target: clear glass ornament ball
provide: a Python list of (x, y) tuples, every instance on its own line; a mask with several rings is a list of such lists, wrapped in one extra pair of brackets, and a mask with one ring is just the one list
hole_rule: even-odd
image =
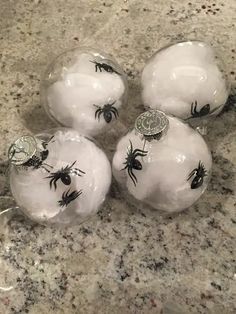
[(128, 88), (126, 75), (121, 67), (112, 56), (98, 50), (91, 48), (82, 47), (66, 51), (57, 57), (49, 66), (42, 80), (41, 89), (41, 99), (46, 111), (52, 119), (61, 125), (73, 128), (84, 134), (92, 136), (105, 132), (115, 124), (119, 119), (122, 106), (125, 107), (127, 96), (127, 90)]
[(64, 128), (58, 128), (33, 136), (23, 136), (10, 146), (9, 152), (10, 170), (10, 185), (13, 196), (16, 202), (25, 215), (34, 221), (43, 224), (49, 224), (65, 226), (82, 223), (97, 212), (105, 199), (111, 183), (111, 169), (110, 164), (104, 152), (97, 146), (93, 140), (80, 134), (78, 131)]
[(169, 213), (176, 212), (189, 208), (193, 204), (199, 199), (206, 189), (210, 179), (212, 163), (212, 157), (207, 145), (201, 135), (187, 124), (177, 118), (168, 116), (157, 110), (150, 110), (140, 115), (137, 119), (134, 128), (121, 138), (117, 146), (112, 163), (113, 173), (121, 188), (139, 202), (146, 204), (155, 209), (158, 209)]
[(183, 41), (163, 48), (155, 53), (146, 64), (142, 73), (142, 97), (145, 107), (153, 109), (158, 109), (168, 114), (175, 116), (184, 120), (194, 127), (201, 127), (207, 124), (209, 120), (221, 112), (229, 96), (230, 88), (229, 74), (217, 50), (210, 45), (204, 42), (195, 40), (197, 41)]

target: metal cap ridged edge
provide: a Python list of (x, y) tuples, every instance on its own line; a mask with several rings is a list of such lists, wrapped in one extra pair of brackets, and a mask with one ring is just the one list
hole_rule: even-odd
[(138, 116), (135, 122), (135, 130), (139, 133), (144, 136), (151, 137), (155, 136), (155, 135), (163, 133), (168, 127), (169, 125), (169, 121), (166, 115), (166, 114), (161, 111), (157, 110), (150, 110), (143, 113)]
[(24, 164), (30, 159), (37, 153), (37, 142), (35, 138), (33, 136), (29, 135), (24, 135), (19, 138), (9, 147), (8, 154), (8, 159), (10, 163), (19, 166)]

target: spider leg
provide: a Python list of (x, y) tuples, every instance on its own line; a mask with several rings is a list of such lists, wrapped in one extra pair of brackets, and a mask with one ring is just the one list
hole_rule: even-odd
[(197, 106), (198, 104), (196, 100), (195, 102), (194, 109), (194, 113), (197, 114), (198, 114), (197, 110)]
[(98, 116), (98, 120), (100, 120), (100, 117), (103, 112), (102, 109), (99, 109)]
[(136, 154), (136, 153), (147, 154), (148, 152), (149, 151), (144, 151), (139, 149), (136, 149), (131, 153)]
[(68, 169), (68, 170), (72, 169), (76, 162), (75, 160), (69, 167), (67, 165)]
[(50, 178), (51, 179), (49, 183), (50, 187), (50, 190), (52, 188), (52, 184), (54, 180), (54, 173), (51, 175), (46, 177), (46, 178)]
[(198, 117), (198, 112), (196, 111), (197, 107), (197, 101), (196, 101), (192, 103), (191, 104), (191, 116), (187, 118), (184, 119), (184, 121), (186, 121), (190, 119)]
[[(54, 135), (52, 136), (51, 137), (47, 142), (48, 145), (50, 141), (51, 142), (54, 137)], [(54, 140), (53, 142), (55, 142)]]
[(116, 112), (118, 110), (114, 107), (110, 107), (110, 111), (112, 112)]
[(112, 112), (116, 120), (118, 118), (117, 113), (115, 111), (111, 110), (111, 114)]
[(136, 153), (134, 156), (134, 158), (136, 158), (140, 156), (140, 157), (144, 157), (148, 154)]
[(99, 117), (98, 116), (101, 109), (99, 107), (95, 112), (95, 119), (99, 119)]
[(132, 173), (132, 169), (128, 168), (128, 172), (129, 176), (133, 182), (136, 187), (137, 179), (133, 172)]
[(46, 163), (43, 163), (43, 165), (45, 165), (50, 168), (53, 169), (53, 166), (50, 165)]
[(101, 110), (102, 110), (99, 106), (98, 108), (95, 112), (95, 119), (99, 118), (98, 119), (100, 118), (98, 117)]
[(194, 169), (189, 175), (187, 180), (190, 180), (193, 175), (197, 172), (197, 169)]
[(119, 113), (117, 109), (114, 113), (116, 120), (119, 116)]
[(75, 190), (76, 191), (72, 191), (72, 193), (68, 196), (73, 197), (75, 196), (73, 195), (75, 195), (77, 191)]
[(95, 119), (97, 119), (98, 115), (100, 109), (97, 109), (95, 113)]
[(41, 165), (41, 169), (42, 168), (48, 172), (49, 173), (51, 172), (43, 165)]
[(215, 108), (210, 112), (209, 111), (209, 115), (213, 113), (219, 109), (219, 108), (223, 106), (224, 105), (221, 105)]
[(126, 161), (128, 157), (131, 152), (130, 146), (128, 146), (126, 147), (127, 153), (127, 154)]
[(133, 151), (133, 146), (131, 140), (129, 140), (130, 144), (130, 153), (134, 152)]
[(75, 199), (79, 197), (82, 193), (82, 190), (78, 191), (74, 191), (73, 194), (73, 199)]
[(62, 200), (64, 200), (65, 196), (65, 192), (63, 192), (62, 196)]
[(194, 103), (192, 103), (191, 106), (191, 115), (194, 116)]
[(48, 176), (44, 178), (51, 178), (49, 179), (53, 178), (56, 173), (52, 173)]
[(146, 143), (146, 139), (144, 137), (144, 143), (142, 151), (144, 151), (144, 150)]
[[(78, 176), (82, 176), (81, 173), (81, 170), (77, 168), (75, 168), (71, 170), (70, 173), (73, 174), (77, 175)], [(83, 171), (82, 173), (85, 174)]]
[[(57, 182), (59, 178), (56, 178), (58, 179), (54, 180), (53, 184), (54, 182), (54, 188), (56, 191), (57, 186), (56, 182)], [(52, 181), (52, 180), (51, 179), (51, 181)]]
[(117, 118), (119, 115), (117, 108), (114, 108), (114, 107), (110, 109), (111, 111), (114, 115), (116, 119), (117, 119)]
[(116, 116), (119, 117), (119, 112), (117, 108), (115, 108)]
[(113, 68), (113, 72), (119, 75), (122, 75), (114, 69)]
[[(54, 137), (54, 135), (50, 137), (48, 141), (42, 141), (42, 145), (44, 149), (46, 149), (48, 145), (52, 140)], [(54, 140), (52, 143), (55, 142)]]
[(64, 207), (65, 205), (63, 201), (63, 199), (61, 200), (59, 200), (58, 203), (60, 207)]
[(49, 183), (50, 187), (51, 190), (52, 187), (52, 183), (54, 179), (52, 178)]
[(78, 168), (74, 168), (73, 170), (75, 170), (83, 174), (85, 174), (87, 173)]
[(149, 151), (144, 151), (139, 149), (135, 149), (132, 153), (134, 154), (139, 153), (147, 154), (148, 152)]
[(65, 192), (63, 193), (64, 197), (64, 198), (68, 198), (69, 197), (70, 189), (70, 188)]
[(126, 166), (120, 170), (124, 170), (127, 169), (128, 166), (125, 161), (124, 163)]

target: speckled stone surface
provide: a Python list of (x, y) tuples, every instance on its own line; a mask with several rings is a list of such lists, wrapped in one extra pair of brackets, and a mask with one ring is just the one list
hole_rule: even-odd
[[(170, 314), (199, 313), (225, 314), (236, 313), (236, 256), (235, 247), (236, 225), (236, 140), (235, 99), (233, 95), (225, 112), (212, 123), (207, 139), (213, 152), (214, 163), (212, 180), (207, 192), (195, 206), (180, 215), (168, 217), (128, 205), (118, 191), (116, 184), (112, 186), (109, 200), (96, 217), (85, 224), (64, 230), (57, 230), (33, 224), (14, 210), (0, 216), (0, 239), (1, 243), (0, 258), (0, 314), (23, 313), (54, 313), (58, 314), (87, 313), (166, 313)], [(1, 139), (0, 192), (1, 210), (13, 205), (5, 176), (7, 145), (20, 134), (39, 131), (53, 126), (40, 104), (39, 93), (40, 77), (51, 58), (65, 49), (80, 45), (99, 46), (104, 50), (113, 54), (124, 67), (129, 77), (130, 94), (127, 112), (122, 118), (126, 127), (131, 126), (135, 118), (143, 109), (140, 98), (140, 74), (145, 62), (157, 49), (175, 40), (190, 39), (202, 39), (210, 42), (220, 49), (231, 74), (232, 83), (235, 88), (236, 70), (236, 0), (195, 0), (160, 0), (156, 1), (142, 0), (118, 1), (104, 0), (48, 0), (19, 0), (15, 1), (1, 0), (0, 23), (0, 133)], [(107, 144), (114, 142), (111, 138), (106, 140)]]

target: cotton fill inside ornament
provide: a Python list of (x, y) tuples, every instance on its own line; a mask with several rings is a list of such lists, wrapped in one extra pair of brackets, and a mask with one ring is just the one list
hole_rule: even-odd
[(195, 127), (206, 125), (209, 118), (218, 114), (221, 112), (229, 95), (230, 88), (225, 67), (213, 48), (209, 44), (199, 41), (186, 41), (165, 47), (152, 56), (145, 66), (142, 75), (142, 98), (145, 106), (152, 109), (157, 109), (180, 118), (188, 122)]
[(29, 135), (23, 136), (18, 139), (10, 146), (8, 155), (10, 163), (10, 185), (13, 196), (19, 207), (28, 217), (37, 222), (44, 224), (49, 224), (68, 225), (82, 222), (92, 215), (96, 213), (104, 201), (110, 186), (111, 180), (111, 170), (109, 162), (103, 151), (90, 139), (80, 134), (75, 130), (62, 128), (40, 134), (33, 136)]
[(135, 199), (149, 205), (153, 208), (162, 210), (168, 212), (173, 212), (183, 210), (189, 207), (198, 200), (207, 187), (210, 178), (212, 163), (211, 154), (204, 140), (201, 135), (187, 124), (182, 122), (178, 118), (167, 116), (163, 112), (156, 110), (150, 110), (140, 115), (136, 120), (134, 129), (121, 138), (116, 149), (113, 160), (113, 174), (123, 189), (128, 191)]
[(86, 135), (95, 136), (107, 131), (110, 127), (114, 126), (119, 118), (122, 105), (125, 105), (127, 93), (127, 80), (123, 70), (111, 56), (90, 48), (79, 48), (64, 52), (55, 59), (49, 67), (42, 81), (41, 94), (41, 98), (47, 112), (55, 121), (64, 126), (73, 128)]

